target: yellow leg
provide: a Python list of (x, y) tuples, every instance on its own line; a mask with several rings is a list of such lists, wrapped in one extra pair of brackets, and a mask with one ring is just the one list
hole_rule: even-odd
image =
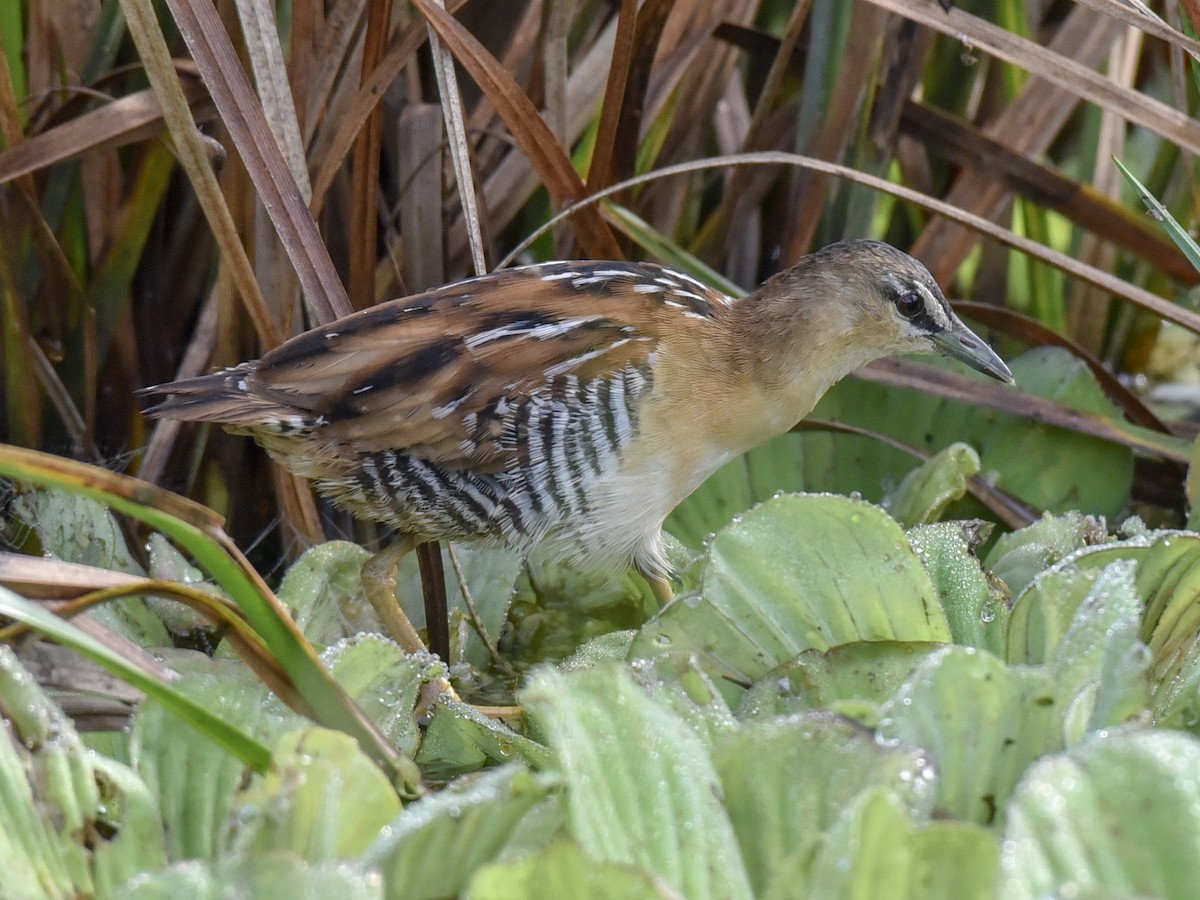
[(426, 648), (418, 633), (398, 604), (396, 598), (396, 571), (399, 563), (405, 555), (413, 550), (415, 545), (411, 538), (402, 536), (395, 539), (388, 547), (376, 554), (364, 564), (360, 577), (367, 598), (390, 634), (405, 651), (420, 652)]
[(666, 606), (670, 601), (674, 599), (674, 591), (670, 580), (667, 576), (642, 572), (642, 576), (647, 582), (652, 592), (661, 606)]
[[(415, 548), (415, 542), (407, 536), (399, 536), (387, 547), (364, 564), (360, 578), (368, 599), (391, 635), (407, 653), (427, 652), (425, 645), (396, 600), (396, 576), (397, 566), (406, 554)], [(446, 677), (438, 677), (422, 685), (413, 714), (420, 720), (425, 718), (440, 698), (446, 696), (455, 701), (462, 701)]]

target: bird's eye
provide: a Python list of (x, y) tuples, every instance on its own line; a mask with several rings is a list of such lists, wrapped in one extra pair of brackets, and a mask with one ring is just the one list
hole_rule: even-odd
[(900, 314), (907, 319), (911, 319), (915, 317), (924, 310), (924, 300), (918, 292), (914, 291), (910, 291), (898, 297), (896, 301), (896, 306)]

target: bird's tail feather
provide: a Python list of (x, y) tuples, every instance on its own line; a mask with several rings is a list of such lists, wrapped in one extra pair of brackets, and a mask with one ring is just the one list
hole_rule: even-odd
[(247, 388), (247, 377), (253, 369), (244, 364), (216, 373), (148, 387), (138, 393), (148, 405), (143, 409), (147, 416), (199, 422), (213, 422), (235, 427), (251, 427), (269, 425), (298, 418), (303, 415), (299, 410), (255, 393)]

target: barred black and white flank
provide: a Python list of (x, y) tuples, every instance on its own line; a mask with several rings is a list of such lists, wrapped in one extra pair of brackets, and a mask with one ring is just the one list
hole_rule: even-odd
[(854, 240), (824, 248), (737, 301), (687, 276), (655, 265), (608, 262), (561, 262), (507, 270), (379, 305), (291, 339), (261, 358), (212, 375), (151, 388), (151, 415), (217, 423), (254, 436), (276, 459), (359, 516), (385, 523), (419, 540), (480, 540), (528, 549), (545, 542), (553, 553), (595, 569), (616, 570), (634, 562), (650, 576), (666, 573), (660, 526), (672, 509), (719, 466), (798, 422), (833, 382), (873, 359), (897, 353), (942, 351), (1000, 379), (1012, 379), (1001, 360), (959, 321), (926, 270), (912, 258), (884, 244)]

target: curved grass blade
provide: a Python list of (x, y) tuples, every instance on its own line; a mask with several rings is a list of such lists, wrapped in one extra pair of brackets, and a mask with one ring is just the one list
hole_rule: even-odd
[(564, 208), (530, 234), (496, 266), (503, 269), (543, 233), (583, 208), (630, 187), (634, 187), (668, 177), (741, 165), (776, 165), (804, 168), (850, 180), (928, 210), (1024, 254), (1053, 266), (1068, 275), (1200, 335), (1200, 315), (1107, 272), (997, 225), (984, 217), (968, 212), (920, 191), (835, 163), (800, 154), (777, 151), (759, 151), (720, 156), (669, 165), (610, 186)]
[(232, 726), (186, 696), (148, 674), (70, 623), (29, 600), (4, 588), (0, 588), (0, 614), (21, 622), (63, 645), (72, 648), (83, 656), (137, 688), (226, 749), (253, 770), (262, 774), (268, 768), (271, 755), (268, 748), (240, 730)]
[[(174, 600), (200, 613), (213, 625), (223, 629), (223, 638), (263, 683), (292, 709), (305, 708), (305, 702), (257, 633), (251, 629), (235, 607), (220, 597), (177, 583), (138, 578), (134, 583), (99, 589), (76, 597), (58, 606), (54, 613), (60, 618), (68, 620), (101, 604), (136, 596), (152, 596)], [(0, 642), (11, 641), (33, 627), (20, 623), (0, 628)]]
[(603, 211), (606, 217), (620, 232), (636, 242), (639, 246), (666, 264), (695, 277), (733, 297), (740, 297), (745, 293), (744, 289), (665, 236), (640, 217), (627, 208), (616, 204), (604, 204)]
[[(404, 763), (397, 752), (332, 678), (278, 599), (221, 528), (221, 518), (201, 505), (134, 478), (40, 452), (0, 444), (0, 476), (34, 484), (58, 488), (88, 496), (153, 527), (182, 546), (233, 599), (282, 665), (318, 722), (353, 735), (376, 760), (392, 769)], [(400, 773), (405, 780), (416, 777), (415, 770)]]

